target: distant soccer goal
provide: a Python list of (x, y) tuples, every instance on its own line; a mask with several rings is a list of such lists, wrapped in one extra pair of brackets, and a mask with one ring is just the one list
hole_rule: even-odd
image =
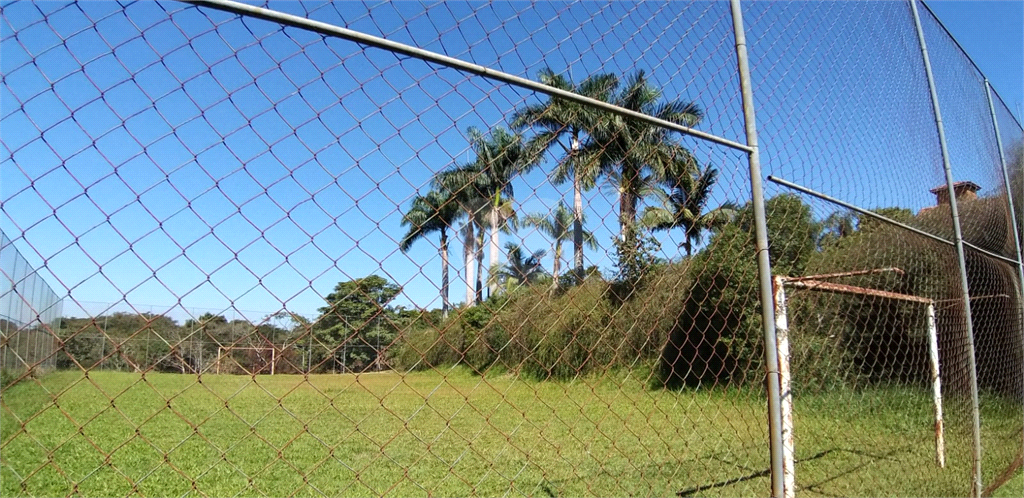
[(269, 346), (256, 347), (252, 346), (219, 346), (215, 371), (217, 374), (224, 373), (236, 373), (240, 370), (249, 375), (267, 374), (274, 375), (276, 370), (276, 364), (281, 355), (277, 347)]
[(927, 328), (935, 420), (935, 440), (937, 465), (945, 468), (944, 434), (940, 371), (935, 309), (935, 301), (929, 298), (831, 282), (826, 280), (870, 274), (890, 273), (903, 274), (903, 270), (896, 268), (881, 268), (847, 272), (796, 277), (773, 276), (773, 294), (777, 340), (776, 344), (779, 366), (783, 435), (783, 459), (784, 491), (787, 498), (795, 497), (795, 462), (793, 412), (787, 303), (785, 287), (790, 287), (828, 293), (863, 296), (922, 304), (926, 308)]

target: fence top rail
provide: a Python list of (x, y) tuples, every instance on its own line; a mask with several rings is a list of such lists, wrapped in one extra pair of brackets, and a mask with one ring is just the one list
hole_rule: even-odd
[(409, 45), (323, 22), (229, 0), (178, 0), (183, 2), (241, 15), (253, 17), (352, 41), (357, 43), (387, 50), (473, 74), (593, 107), (711, 142), (748, 153), (754, 151), (751, 146), (615, 105), (597, 99), (591, 98), (497, 70)]
[[(770, 175), (766, 179), (777, 184), (820, 199), (868, 216), (928, 238), (946, 245), (955, 246), (954, 242), (923, 230), (911, 226), (843, 201), (822, 193), (777, 177)], [(962, 241), (965, 247), (995, 259), (1015, 265), (1021, 264), (1016, 260), (993, 252), (966, 241)]]

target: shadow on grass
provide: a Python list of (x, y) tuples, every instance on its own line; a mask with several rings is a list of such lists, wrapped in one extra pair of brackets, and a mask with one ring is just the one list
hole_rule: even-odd
[[(772, 473), (770, 468), (738, 477), (705, 485), (696, 486), (677, 492), (678, 497), (690, 497), (702, 492), (768, 476)], [(795, 463), (803, 463), (819, 459), (835, 452), (842, 452), (855, 454), (872, 458), (878, 460), (887, 459), (902, 450), (896, 450), (880, 455), (846, 449), (827, 449), (808, 457), (796, 460)], [(839, 478), (854, 473), (869, 463), (864, 463), (856, 466), (827, 479), (803, 487), (807, 489), (813, 489), (818, 493), (827, 494), (815, 488)]]

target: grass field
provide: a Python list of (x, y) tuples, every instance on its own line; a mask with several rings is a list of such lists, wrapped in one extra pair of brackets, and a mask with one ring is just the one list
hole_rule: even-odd
[[(360, 375), (240, 376), (153, 374), (57, 372), (4, 389), (0, 419), (0, 492), (5, 496), (31, 495), (146, 496), (200, 495), (219, 496), (512, 495), (766, 495), (770, 492), (764, 398), (759, 392), (723, 389), (694, 392), (649, 391), (637, 380), (624, 375), (570, 383), (524, 381), (508, 376), (482, 378), (459, 370), (402, 374), (390, 372)], [(946, 470), (934, 465), (931, 400), (927, 393), (906, 389), (886, 389), (797, 397), (797, 486), (801, 495), (958, 495), (968, 493), (969, 435), (952, 419)], [(1020, 407), (992, 401), (985, 403), (986, 475), (997, 474), (1019, 451)], [(1022, 480), (1019, 476), (999, 491), (1002, 496), (1019, 496)]]

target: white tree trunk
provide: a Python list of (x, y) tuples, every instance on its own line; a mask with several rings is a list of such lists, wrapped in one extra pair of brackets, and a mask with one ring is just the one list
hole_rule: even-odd
[(573, 183), (574, 195), (574, 223), (573, 232), (574, 254), (574, 264), (577, 279), (582, 279), (584, 270), (583, 235), (583, 208), (581, 178), (579, 172), (576, 172)]
[(553, 286), (557, 287), (561, 263), (561, 242), (560, 240), (553, 243), (553, 254), (554, 258), (552, 272), (553, 281)]
[[(574, 171), (573, 181), (574, 201), (573, 211), (574, 217), (573, 235), (574, 251), (574, 269), (577, 279), (582, 279), (584, 270), (583, 235), (583, 212), (582, 189), (582, 174), (578, 166)], [(579, 131), (574, 129), (571, 138), (571, 148), (570, 155), (575, 155), (581, 148), (581, 144), (579, 136)]]
[(447, 319), (450, 307), (449, 292), (449, 258), (448, 239), (446, 230), (442, 228), (440, 240), (440, 251), (442, 267), (441, 287), (442, 305), (442, 318)]
[[(497, 266), (500, 262), (499, 239), (499, 214), (497, 206), (492, 205), (489, 216), (490, 220), (490, 244), (489, 265), (490, 271), (494, 271)], [(491, 282), (488, 287), (488, 295), (494, 295), (497, 291), (497, 284), (496, 279), (487, 279)]]
[(476, 240), (472, 222), (467, 222), (463, 230), (464, 238), (465, 279), (466, 285), (466, 297), (465, 304), (468, 306), (475, 303), (475, 288), (477, 280), (475, 276), (476, 264), (476, 252), (475, 244)]
[(477, 226), (478, 237), (476, 245), (475, 257), (475, 261), (477, 265), (475, 302), (473, 304), (481, 304), (483, 301), (483, 276), (485, 272), (484, 265), (484, 255), (483, 257), (484, 246), (485, 228), (481, 225)]

